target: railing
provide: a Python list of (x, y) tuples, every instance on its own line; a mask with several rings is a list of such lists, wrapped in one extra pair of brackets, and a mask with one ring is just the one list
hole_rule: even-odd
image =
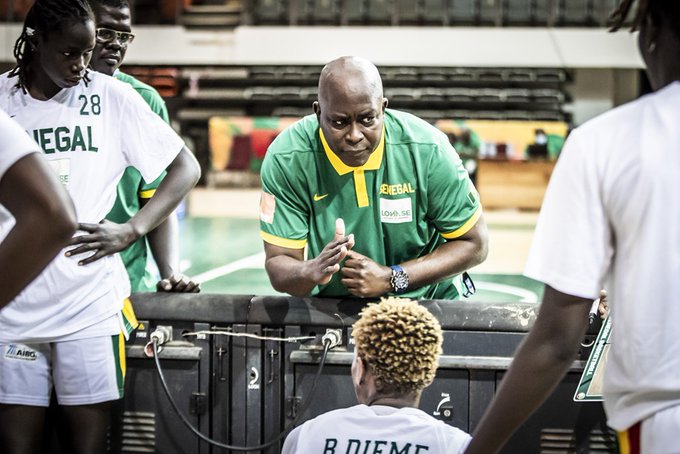
[[(133, 295), (132, 300), (143, 327), (136, 331), (132, 346), (128, 343), (124, 425), (112, 438), (112, 446), (122, 446), (122, 452), (161, 452), (165, 454), (206, 454), (217, 451), (202, 443), (182, 425), (161, 388), (152, 360), (142, 350), (155, 329), (173, 333), (158, 356), (172, 397), (180, 410), (200, 431), (223, 443), (238, 445), (255, 445), (273, 439), (300, 414), (298, 423), (330, 410), (354, 405), (356, 401), (350, 376), (354, 347), (350, 330), (366, 300), (321, 299), (274, 296), (147, 293)], [(535, 303), (498, 303), (432, 300), (420, 302), (440, 321), (443, 331), (442, 353), (435, 381), (423, 392), (419, 408), (437, 419), (467, 431), (473, 431), (493, 397), (517, 347), (534, 321), (539, 305)], [(567, 375), (543, 406), (509, 442), (503, 453), (549, 452), (556, 439), (563, 452), (616, 452), (613, 433), (605, 428), (603, 408), (597, 403), (575, 403), (573, 395), (596, 331), (593, 325), (580, 349), (574, 352), (574, 361)], [(323, 334), (329, 329), (340, 330), (342, 343), (328, 353), (323, 370), (317, 375)], [(260, 452), (276, 453), (281, 451), (280, 443)], [(313, 395), (312, 389), (318, 380), (317, 392)]]

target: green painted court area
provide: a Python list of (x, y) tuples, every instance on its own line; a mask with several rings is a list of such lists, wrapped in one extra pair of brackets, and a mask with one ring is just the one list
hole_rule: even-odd
[[(264, 267), (264, 257), (262, 241), (259, 235), (259, 222), (254, 219), (190, 217), (180, 221), (181, 256), (186, 274), (201, 282), (202, 293), (274, 295), (279, 294), (270, 285)], [(539, 301), (542, 295), (542, 284), (518, 274), (483, 274), (472, 271), (471, 275), (477, 288), (477, 292), (470, 300), (498, 302)]]

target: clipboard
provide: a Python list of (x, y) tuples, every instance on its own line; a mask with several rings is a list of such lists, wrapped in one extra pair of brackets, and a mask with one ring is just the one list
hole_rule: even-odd
[(603, 378), (610, 346), (610, 336), (612, 327), (610, 318), (608, 315), (602, 325), (585, 366), (575, 393), (573, 400), (576, 402), (591, 402), (603, 400)]

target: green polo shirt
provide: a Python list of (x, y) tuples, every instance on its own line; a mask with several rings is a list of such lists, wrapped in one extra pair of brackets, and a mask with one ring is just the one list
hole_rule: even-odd
[[(117, 187), (117, 197), (114, 205), (106, 218), (117, 223), (125, 223), (141, 209), (140, 199), (147, 199), (152, 197), (166, 173), (153, 182), (146, 184), (138, 170), (129, 166), (124, 173)], [(156, 291), (156, 277), (148, 265), (148, 258), (151, 254), (146, 237), (142, 237), (120, 253), (130, 279), (132, 292), (139, 292)], [(154, 88), (129, 75), (119, 71), (113, 76), (118, 80), (130, 84), (144, 99), (153, 111), (169, 124), (169, 117), (164, 100)]]
[[(428, 254), (447, 240), (462, 236), (473, 227), (482, 213), (478, 195), (458, 157), (444, 134), (426, 122), (408, 113), (387, 109), (385, 113), (384, 134), (380, 143), (364, 166), (352, 168), (346, 165), (329, 149), (322, 136), (316, 115), (307, 116), (283, 131), (270, 146), (264, 160), (261, 171), (263, 191), (260, 210), (261, 237), (268, 243), (289, 248), (307, 248), (307, 258), (315, 258), (334, 237), (335, 220), (340, 217), (344, 219), (347, 234), (354, 233), (356, 251), (383, 265), (394, 265)], [(432, 299), (455, 299), (459, 297), (459, 276), (409, 291), (403, 296)], [(317, 287), (313, 293), (319, 296), (349, 296), (337, 272), (328, 284)]]

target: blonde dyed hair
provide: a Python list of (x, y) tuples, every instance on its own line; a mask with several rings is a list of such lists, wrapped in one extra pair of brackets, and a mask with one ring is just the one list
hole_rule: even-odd
[(440, 323), (426, 308), (409, 299), (391, 298), (382, 300), (378, 303), (370, 304), (362, 310), (360, 319), (354, 324), (352, 335), (355, 339), (356, 353), (366, 364), (375, 379), (377, 391), (383, 393), (404, 393), (419, 392), (430, 384), (434, 379), (442, 344), (442, 333)]

